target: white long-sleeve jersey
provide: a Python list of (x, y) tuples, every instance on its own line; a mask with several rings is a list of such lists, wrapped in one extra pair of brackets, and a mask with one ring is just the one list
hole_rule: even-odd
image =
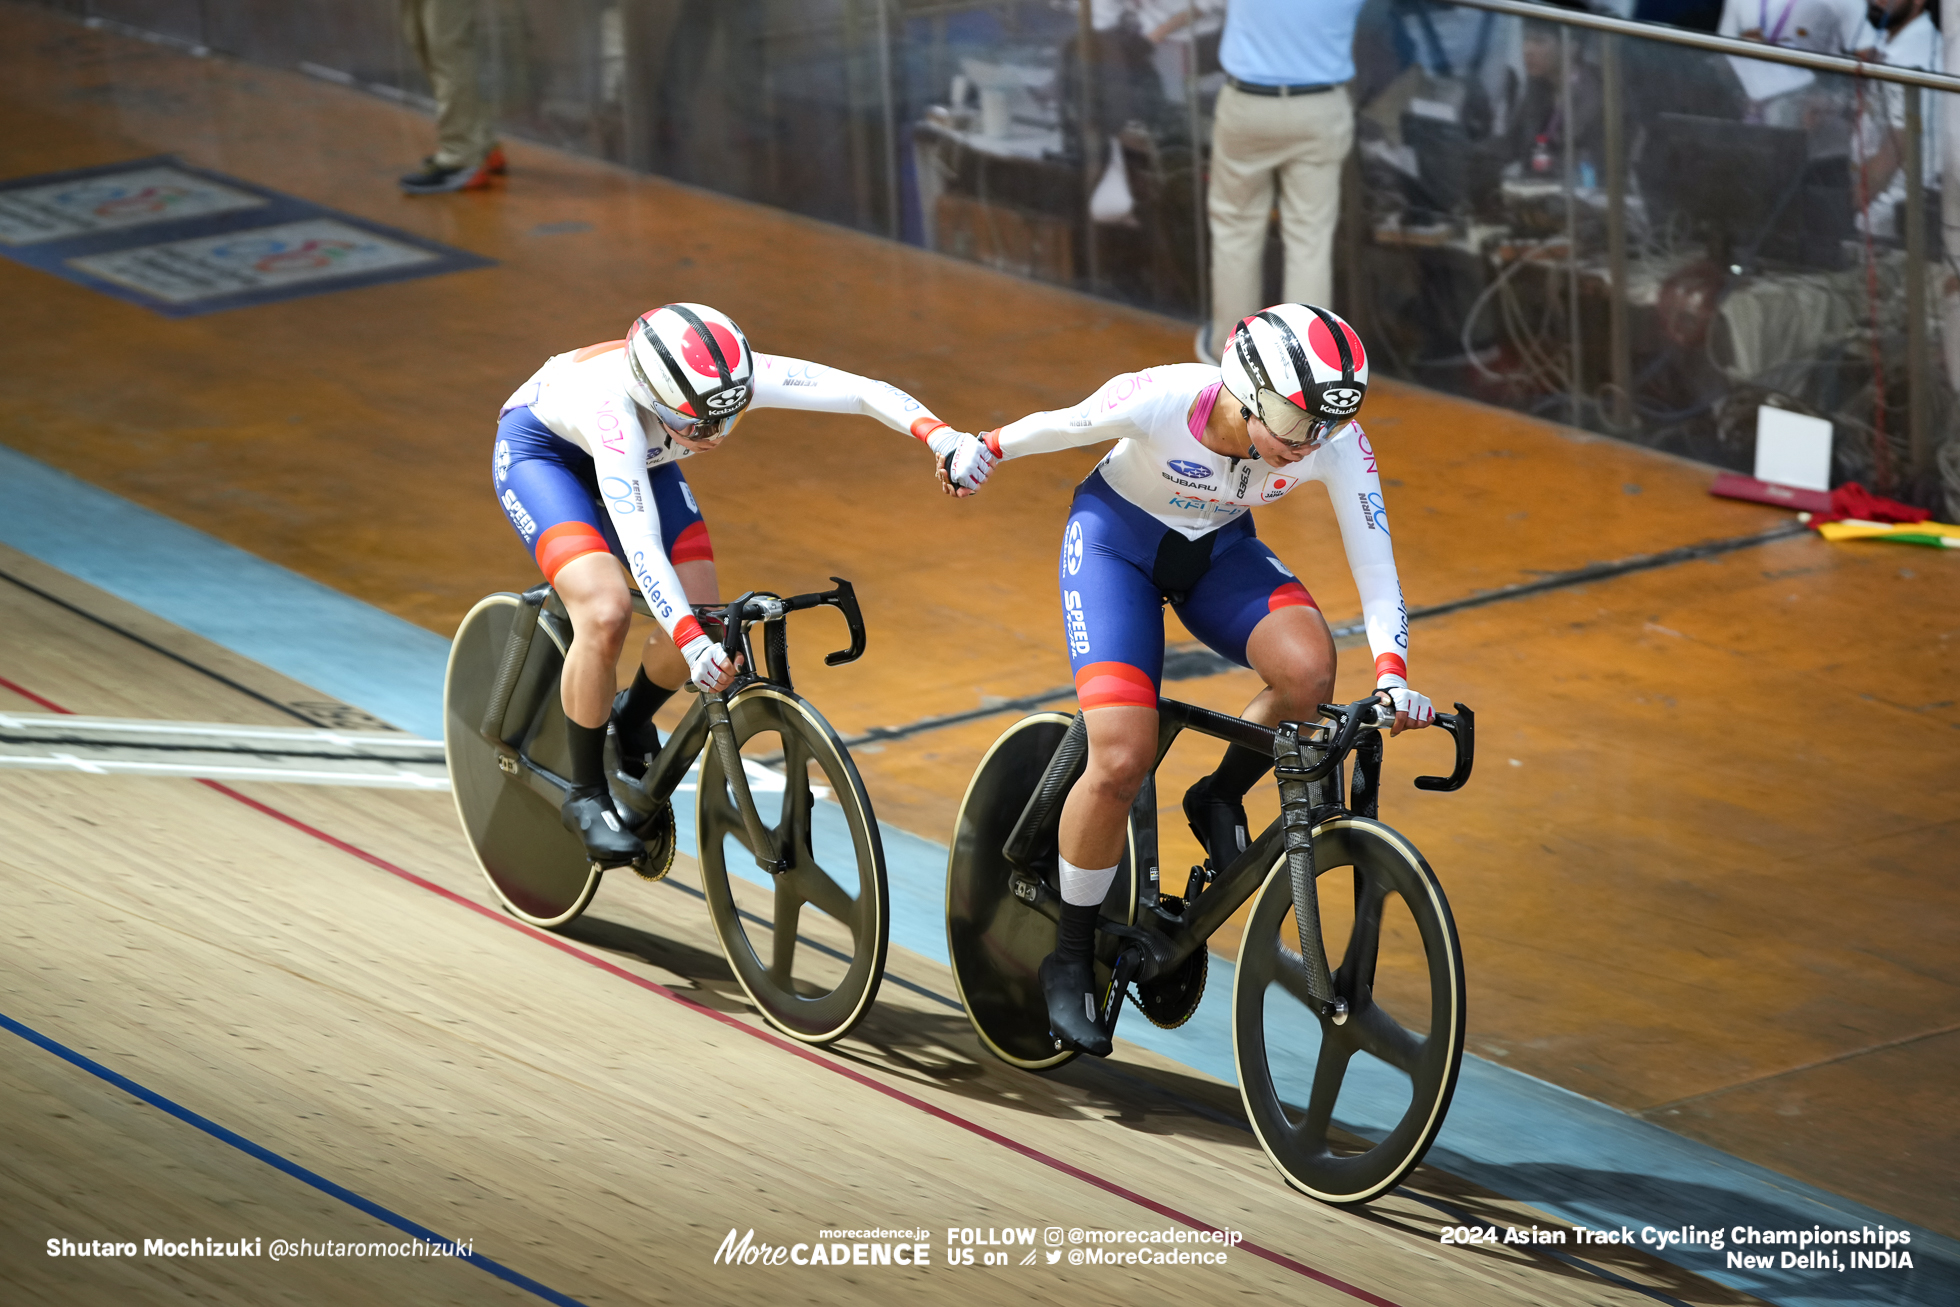
[[(1122, 497), (1167, 527), (1195, 540), (1230, 523), (1257, 505), (1274, 503), (1308, 480), (1324, 484), (1337, 517), (1348, 562), (1362, 601), (1365, 630), (1379, 672), (1407, 677), (1408, 620), (1395, 565), (1375, 453), (1360, 423), (1352, 421), (1299, 462), (1277, 469), (1259, 459), (1222, 455), (1206, 447), (1190, 429), (1189, 414), (1196, 397), (1222, 380), (1218, 367), (1174, 363), (1116, 376), (1072, 409), (1034, 413), (1000, 428), (991, 438), (1003, 459), (1117, 440), (1098, 466), (1105, 480)], [(1235, 402), (1223, 390), (1216, 402)]]
[[(641, 410), (629, 394), (623, 341), (612, 341), (552, 357), (508, 399), (503, 411), (526, 405), (550, 431), (592, 456), (607, 512), (625, 552), (629, 567), (653, 613), (672, 637), (684, 621), (695, 630), (685, 592), (663, 548), (658, 513), (647, 477), (648, 469), (691, 456), (692, 452), (671, 439), (657, 421), (643, 425)], [(752, 410), (774, 408), (872, 416), (889, 427), (927, 441), (946, 425), (913, 397), (887, 383), (799, 359), (756, 353)]]

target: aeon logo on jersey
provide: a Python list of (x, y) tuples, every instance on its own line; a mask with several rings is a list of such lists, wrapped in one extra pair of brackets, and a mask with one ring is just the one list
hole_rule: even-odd
[(1084, 551), (1083, 531), (1080, 521), (1072, 521), (1066, 530), (1063, 553), (1063, 563), (1066, 574), (1072, 576), (1077, 574), (1083, 561)]
[(1215, 473), (1210, 467), (1190, 461), (1173, 459), (1167, 461), (1167, 465), (1179, 476), (1202, 482), (1211, 479)]
[(1363, 392), (1357, 388), (1335, 386), (1322, 389), (1320, 397), (1321, 407), (1328, 412), (1335, 414), (1346, 415), (1356, 410), (1362, 400)]

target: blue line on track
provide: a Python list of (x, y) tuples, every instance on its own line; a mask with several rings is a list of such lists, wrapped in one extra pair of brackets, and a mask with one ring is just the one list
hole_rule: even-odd
[(0, 541), (211, 641), (412, 733), (438, 740), (442, 737), (441, 697), (449, 645), (444, 638), (0, 445)]
[[(100, 1079), (268, 1165), (275, 1168), (423, 1242), (454, 1247), (456, 1243), (228, 1129), (1, 1013), (0, 1026)], [(581, 1302), (474, 1251), (458, 1251), (454, 1260), (463, 1261), (560, 1307), (585, 1307)]]
[[(1689, 1271), (1785, 1307), (1836, 1307), (1849, 1302), (1939, 1307), (1960, 1303), (1960, 1244), (1905, 1221), (1735, 1157), (1501, 1064), (1466, 1054), (1459, 1086), (1429, 1162), (1558, 1217), (1598, 1229), (1754, 1226), (1774, 1230), (1887, 1225), (1912, 1231), (1913, 1271), (1852, 1273), (1727, 1269), (1725, 1256), (1695, 1249), (1647, 1250)], [(446, 640), (0, 446), (0, 541), (294, 678), (433, 740), (439, 737)], [(943, 919), (947, 849), (934, 841), (881, 823), (890, 886), (891, 942), (942, 964), (948, 962)], [(1213, 955), (1207, 993), (1195, 1017), (1178, 1031), (1160, 1031), (1133, 1013), (1120, 1030), (1124, 1038), (1228, 1083), (1237, 1083), (1229, 1013), (1234, 965)], [(1380, 1133), (1368, 1103), (1343, 1096), (1337, 1107), (1338, 1123), (1361, 1134)], [(692, 853), (695, 841), (692, 796), (675, 796), (679, 847)], [(842, 838), (842, 810), (819, 804), (819, 838)], [(358, 632), (351, 638), (321, 642), (320, 630)]]

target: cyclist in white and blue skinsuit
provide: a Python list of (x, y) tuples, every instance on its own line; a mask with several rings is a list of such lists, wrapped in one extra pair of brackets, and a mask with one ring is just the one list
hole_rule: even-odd
[[(927, 443), (955, 483), (976, 484), (974, 468), (993, 459), (975, 437), (954, 431), (917, 400), (886, 383), (793, 358), (756, 354), (731, 319), (707, 306), (675, 303), (641, 316), (625, 338), (553, 357), (506, 402), (500, 415), (492, 466), (499, 505), (567, 607), (575, 633), (560, 681), (571, 746), (573, 788), (561, 814), (595, 860), (614, 865), (640, 856), (645, 848), (619, 821), (603, 775), (603, 745), (609, 716), (617, 715), (622, 761), (631, 768), (659, 746), (651, 716), (689, 676), (705, 689), (724, 689), (736, 670), (692, 615), (690, 604), (718, 598), (713, 552), (699, 507), (678, 466), (679, 460), (717, 447), (749, 408), (773, 408), (864, 414)], [(632, 615), (631, 596), (618, 564), (626, 565), (668, 638), (649, 638), (631, 688), (615, 696), (615, 671)]]
[[(1186, 363), (1117, 376), (1073, 409), (1032, 414), (983, 437), (1000, 459), (1120, 440), (1078, 488), (1063, 539), (1059, 578), (1071, 664), (1089, 735), (1088, 768), (1065, 802), (1059, 830), (1062, 909), (1057, 949), (1040, 968), (1052, 1031), (1069, 1045), (1102, 1056), (1110, 1045), (1093, 1018), (1099, 1005), (1091, 960), (1098, 910), (1113, 881), (1132, 800), (1156, 760), (1158, 695), (1164, 649), (1162, 606), (1168, 600), (1191, 632), (1227, 659), (1258, 672), (1267, 685), (1242, 715), (1261, 724), (1313, 719), (1333, 692), (1336, 657), (1330, 630), (1307, 589), (1253, 531), (1252, 511), (1316, 480), (1328, 490), (1360, 597), (1380, 693), (1395, 707), (1395, 731), (1431, 723), (1433, 707), (1407, 683), (1408, 630), (1374, 450), (1355, 417), (1369, 376), (1365, 352), (1351, 327), (1326, 309), (1283, 303), (1244, 320), (1227, 343), (1222, 369)], [(1247, 846), (1244, 794), (1273, 765), (1271, 757), (1234, 744), (1214, 772), (1187, 792), (1184, 811), (1216, 868), (1223, 869)]]

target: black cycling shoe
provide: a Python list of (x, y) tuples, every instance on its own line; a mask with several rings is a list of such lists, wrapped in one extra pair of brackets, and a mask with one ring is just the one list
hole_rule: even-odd
[(610, 796), (602, 791), (594, 793), (574, 789), (561, 807), (561, 822), (568, 829), (579, 835), (590, 858), (604, 866), (626, 865), (645, 856), (646, 845), (627, 828), (615, 811)]
[(637, 780), (644, 776), (661, 747), (659, 732), (650, 720), (641, 725), (630, 727), (623, 725), (620, 718), (630, 691), (620, 690), (613, 701), (609, 728), (615, 739), (622, 771)]
[(1058, 953), (1051, 953), (1041, 963), (1038, 972), (1047, 1007), (1051, 1032), (1061, 1044), (1092, 1056), (1107, 1057), (1112, 1051), (1111, 1041), (1097, 1020), (1098, 997), (1093, 968), (1089, 961), (1071, 962), (1062, 959)]
[(1211, 778), (1207, 775), (1187, 790), (1183, 800), (1183, 809), (1191, 829), (1209, 856), (1214, 871), (1224, 871), (1249, 845), (1248, 821), (1243, 802), (1213, 796), (1210, 787)]

